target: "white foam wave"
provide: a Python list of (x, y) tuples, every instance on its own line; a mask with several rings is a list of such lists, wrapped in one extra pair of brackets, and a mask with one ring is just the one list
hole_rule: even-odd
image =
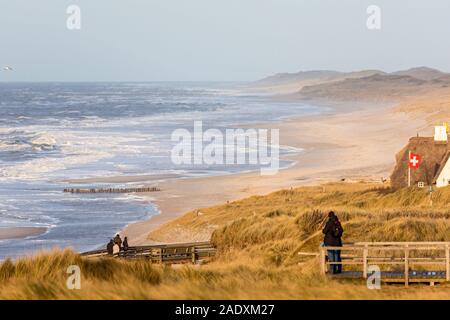
[(85, 164), (100, 160), (100, 159), (110, 157), (111, 155), (107, 153), (100, 153), (91, 154), (68, 156), (61, 159), (57, 158), (49, 158), (35, 159), (0, 169), (0, 180), (13, 179), (27, 180), (32, 179), (41, 179), (47, 174), (54, 171), (66, 169), (69, 166)]
[[(7, 162), (0, 170), (0, 180), (10, 179), (25, 180), (39, 180), (54, 177), (53, 173), (100, 161), (117, 156), (126, 156), (142, 154), (152, 154), (158, 147), (151, 135), (136, 133), (126, 135), (119, 131), (106, 132), (94, 130), (68, 130), (64, 127), (44, 126), (28, 126), (5, 131), (7, 141), (0, 140), (0, 150), (7, 151), (22, 151), (31, 148), (36, 151), (58, 150), (59, 154), (36, 154), (36, 158), (20, 162)], [(119, 166), (115, 168), (119, 172), (127, 168)], [(95, 175), (106, 172), (97, 168)], [(113, 161), (109, 161), (112, 168), (117, 164)], [(69, 178), (70, 172), (64, 178)], [(76, 174), (80, 174), (79, 170)]]
[(51, 147), (56, 146), (57, 142), (55, 138), (51, 135), (46, 132), (41, 132), (43, 133), (39, 133), (32, 137), (30, 141), (33, 145), (38, 146), (47, 146)]

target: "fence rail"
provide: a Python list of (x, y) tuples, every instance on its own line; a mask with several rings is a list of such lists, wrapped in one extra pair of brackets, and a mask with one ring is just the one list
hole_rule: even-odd
[[(406, 287), (411, 282), (428, 282), (433, 285), (437, 282), (450, 281), (450, 242), (359, 242), (339, 247), (320, 247), (319, 255), (321, 263), (321, 269), (322, 273), (326, 273), (329, 265), (343, 265), (362, 266), (362, 272), (354, 271), (344, 272), (336, 277), (344, 278), (348, 277), (353, 278), (360, 276), (363, 278), (368, 278), (368, 270), (370, 265), (385, 266), (383, 265), (397, 266), (401, 266), (403, 270), (399, 271), (386, 271), (382, 272), (382, 280), (390, 282), (398, 282), (402, 277)], [(342, 254), (342, 262), (332, 262), (327, 259), (327, 250), (338, 250), (353, 253), (349, 255)], [(430, 266), (438, 266), (445, 270), (445, 272), (440, 270), (426, 271), (411, 271), (411, 267)]]
[[(211, 257), (215, 256), (216, 250), (214, 246), (209, 242), (194, 242), (190, 243), (167, 244), (144, 246), (131, 246), (126, 251), (122, 251), (112, 256), (116, 258), (133, 259), (143, 258), (149, 260), (153, 263), (164, 263), (169, 264), (182, 263), (186, 263), (190, 262), (195, 264)], [(81, 255), (87, 257), (103, 257), (110, 256), (105, 248), (104, 249), (96, 250), (82, 253)]]

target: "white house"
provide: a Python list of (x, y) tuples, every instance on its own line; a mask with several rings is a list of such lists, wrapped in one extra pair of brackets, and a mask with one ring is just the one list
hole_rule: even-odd
[(448, 151), (443, 160), (435, 177), (434, 181), (436, 185), (436, 187), (444, 187), (449, 185), (450, 183), (450, 160), (449, 162), (450, 155), (450, 151), (449, 153)]

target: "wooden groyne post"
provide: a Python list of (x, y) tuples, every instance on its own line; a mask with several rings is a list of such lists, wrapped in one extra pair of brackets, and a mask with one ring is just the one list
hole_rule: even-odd
[(65, 188), (62, 192), (69, 193), (134, 193), (153, 192), (162, 191), (157, 187), (143, 187), (139, 188)]

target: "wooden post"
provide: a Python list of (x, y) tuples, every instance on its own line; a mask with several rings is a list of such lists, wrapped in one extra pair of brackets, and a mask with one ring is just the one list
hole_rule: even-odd
[(405, 279), (405, 287), (408, 287), (409, 285), (409, 252), (408, 245), (405, 245)]
[(195, 247), (192, 247), (192, 253), (191, 251), (192, 257), (192, 263), (195, 264), (196, 264), (196, 258)]
[(412, 186), (411, 185), (411, 170), (410, 165), (411, 151), (408, 151), (408, 187)]
[(446, 265), (446, 281), (450, 281), (450, 255), (449, 246), (447, 243), (445, 246)]
[(367, 243), (364, 247), (363, 252), (363, 277), (366, 278), (367, 278), (368, 268), (368, 247)]
[(323, 274), (326, 274), (326, 266), (325, 253), (325, 249), (324, 247), (320, 247), (320, 262), (321, 270)]

